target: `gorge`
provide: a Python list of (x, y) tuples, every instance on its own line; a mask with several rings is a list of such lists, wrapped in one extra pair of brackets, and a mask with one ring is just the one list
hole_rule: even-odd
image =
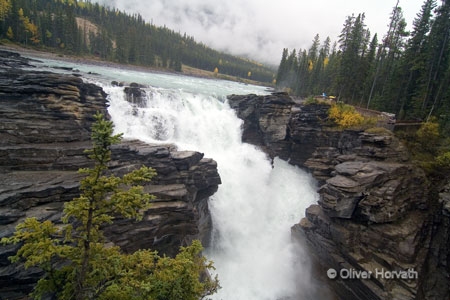
[[(229, 96), (226, 105), (220, 94), (213, 102), (185, 86), (177, 92), (162, 88), (131, 86), (128, 101), (114, 102), (115, 97), (124, 99), (124, 88), (119, 86), (98, 86), (84, 81), (72, 69), (65, 75), (39, 71), (29, 65), (29, 61), (15, 54), (1, 52), (0, 75), (1, 97), (0, 165), (2, 177), (0, 191), (1, 237), (10, 234), (19, 221), (31, 216), (54, 220), (58, 219), (63, 201), (73, 198), (77, 194), (79, 177), (75, 170), (88, 164), (83, 152), (89, 145), (89, 129), (94, 111), (109, 112), (119, 132), (123, 132), (128, 139), (113, 149), (114, 161), (111, 169), (118, 174), (141, 164), (147, 164), (157, 169), (158, 175), (145, 189), (158, 198), (142, 222), (132, 223), (128, 220), (120, 220), (107, 229), (108, 238), (128, 252), (147, 247), (169, 254), (196, 237), (206, 244), (212, 242), (218, 266), (230, 266), (230, 274), (239, 279), (237, 285), (220, 296), (224, 299), (255, 296), (259, 299), (297, 299), (293, 294), (298, 293), (298, 299), (322, 299), (320, 294), (306, 294), (311, 282), (308, 276), (296, 272), (300, 267), (310, 271), (306, 265), (293, 265), (290, 257), (303, 250), (295, 247), (288, 237), (309, 245), (310, 256), (323, 263), (318, 271), (321, 283), (330, 285), (341, 299), (449, 299), (449, 264), (450, 188), (448, 184), (437, 187), (431, 184), (423, 171), (410, 162), (408, 151), (394, 135), (384, 132), (337, 131), (325, 124), (328, 107), (324, 105), (304, 105), (282, 93), (239, 96)], [(40, 272), (34, 269), (23, 270), (11, 265), (7, 259), (15, 250), (11, 245), (0, 250), (0, 298), (22, 298), (32, 287)], [(417, 280), (345, 280), (324, 278), (328, 268), (336, 269), (374, 270), (381, 268), (394, 271), (413, 269), (419, 273)], [(216, 199), (235, 199), (227, 217), (231, 224), (214, 224), (210, 214), (218, 211), (216, 206), (227, 204)], [(248, 144), (240, 144), (241, 124), (233, 122), (234, 127), (215, 126), (214, 119), (236, 118), (227, 108), (228, 103), (242, 120), (242, 140)], [(223, 178), (235, 177), (242, 167), (254, 167), (234, 186), (223, 189)], [(257, 223), (233, 227), (234, 217), (241, 213), (251, 222), (250, 214), (256, 213)], [(272, 276), (262, 275), (262, 268), (246, 269), (245, 260), (254, 259), (253, 264), (265, 265), (264, 258), (275, 263), (263, 266)], [(272, 215), (278, 212), (275, 203), (286, 203), (291, 214), (281, 216), (282, 222)], [(249, 250), (235, 253), (234, 267), (225, 260), (227, 248)], [(216, 242), (229, 232), (247, 234), (225, 243)], [(267, 244), (250, 245), (248, 238), (259, 235), (268, 237)], [(212, 143), (224, 150), (232, 144), (239, 153), (213, 152)], [(201, 152), (179, 149), (191, 149), (191, 140), (202, 141), (204, 148)], [(316, 187), (300, 169), (306, 169), (319, 182)], [(203, 137), (195, 127), (216, 129)], [(243, 185), (253, 187), (238, 197), (234, 194)], [(172, 108), (190, 108), (183, 114), (174, 115)], [(198, 114), (212, 107), (222, 114)], [(250, 273), (254, 278), (242, 280), (238, 271)], [(225, 172), (217, 169), (227, 161), (232, 167)], [(278, 240), (276, 226), (286, 227)], [(227, 140), (218, 140), (219, 131), (227, 133)], [(272, 163), (255, 147), (250, 144), (257, 146), (273, 159)], [(131, 138), (137, 135), (147, 137), (139, 141)], [(252, 224), (257, 230), (245, 232)], [(178, 102), (179, 93), (187, 101)], [(314, 198), (316, 188), (321, 198)], [(292, 168), (282, 160), (299, 167)], [(260, 291), (262, 285), (270, 289)], [(178, 148), (172, 143), (177, 138)], [(213, 91), (213, 82), (207, 82)], [(262, 250), (262, 256), (253, 254)]]
[(323, 268), (323, 276), (331, 269), (338, 271), (362, 271), (374, 274), (378, 271), (396, 272), (414, 270), (418, 278), (396, 279), (373, 276), (368, 280), (338, 277), (327, 281), (341, 299), (449, 299), (450, 258), (448, 177), (438, 182), (431, 182), (422, 169), (412, 163), (407, 149), (391, 132), (384, 130), (363, 131), (337, 130), (325, 122), (329, 106), (322, 104), (298, 104), (285, 94), (268, 96), (229, 96), (229, 103), (244, 121), (243, 140), (260, 146), (273, 157), (278, 156), (309, 171), (319, 182), (320, 201), (307, 208), (305, 217), (292, 227), (292, 237), (308, 242), (311, 253)]
[[(86, 163), (81, 150), (88, 146), (87, 135), (80, 138), (87, 143), (76, 148), (77, 132), (87, 132), (89, 122), (80, 119), (82, 110), (90, 114), (90, 102), (106, 103), (107, 110), (118, 132), (122, 132), (127, 140), (138, 138), (143, 142), (129, 141), (113, 149), (113, 170), (119, 173), (133, 167), (133, 162), (140, 156), (142, 162), (155, 168), (159, 175), (146, 189), (158, 197), (142, 224), (122, 219), (106, 230), (110, 241), (122, 246), (124, 250), (132, 251), (139, 247), (147, 247), (169, 254), (193, 238), (199, 238), (207, 247), (205, 254), (215, 262), (222, 286), (217, 299), (295, 299), (297, 293), (306, 294), (311, 287), (307, 260), (295, 263), (298, 251), (290, 238), (290, 225), (304, 215), (305, 208), (317, 200), (314, 185), (310, 177), (300, 170), (280, 160), (271, 161), (255, 146), (241, 142), (241, 122), (226, 102), (226, 95), (236, 92), (244, 94), (254, 91), (267, 95), (265, 88), (224, 81), (156, 73), (137, 72), (129, 69), (43, 59), (22, 70), (8, 69), (3, 72), (5, 93), (5, 122), (10, 124), (4, 133), (12, 136), (4, 149), (6, 178), (12, 178), (2, 186), (6, 210), (10, 209), (7, 202), (11, 195), (20, 194), (21, 187), (14, 184), (25, 180), (11, 175), (26, 173), (30, 160), (35, 162), (27, 193), (17, 196), (18, 203), (41, 197), (22, 210), (17, 206), (16, 216), (4, 228), (3, 234), (10, 234), (16, 224), (26, 216), (36, 216), (57, 220), (60, 207), (55, 203), (70, 199), (71, 195), (64, 197), (55, 192), (52, 198), (33, 192), (35, 179), (47, 176), (45, 170), (66, 172), (69, 177), (75, 174), (68, 165), (76, 169)], [(2, 294), (9, 298), (18, 298), (29, 290), (39, 274), (37, 270), (23, 270), (9, 264), (7, 259), (15, 250), (7, 248), (3, 253), (4, 270)], [(67, 178), (57, 178), (54, 182), (64, 195)], [(98, 92), (95, 97), (80, 91), (92, 89)], [(27, 149), (44, 148), (55, 152), (45, 153)], [(57, 120), (58, 106), (64, 110), (59, 124)], [(217, 171), (222, 183), (212, 197), (208, 198), (218, 185)], [(20, 144), (17, 136), (27, 136), (26, 143)], [(46, 138), (45, 146), (38, 140), (41, 134)], [(31, 115), (20, 112), (27, 107), (27, 103)], [(78, 180), (72, 180), (75, 194)], [(218, 162), (202, 159), (203, 154)], [(301, 275), (303, 279), (299, 285), (295, 280)], [(12, 65), (11, 60), (20, 58), (8, 57), (8, 65)], [(64, 136), (64, 130), (68, 135), (65, 140), (57, 137)], [(297, 195), (304, 195), (300, 202)], [(200, 152), (179, 149), (194, 149)], [(52, 135), (45, 134), (52, 129)], [(13, 168), (7, 166), (16, 163)]]
[[(77, 76), (22, 69), (31, 67), (26, 59), (8, 52), (1, 52), (0, 90), (1, 94), (0, 171), (0, 231), (2, 237), (10, 235), (17, 224), (27, 217), (56, 221), (60, 219), (63, 203), (77, 196), (80, 178), (77, 170), (90, 164), (84, 152), (90, 145), (90, 127), (93, 121), (92, 115), (97, 111), (107, 114), (107, 104), (106, 95), (100, 87), (85, 82)], [(126, 251), (134, 251), (141, 248), (151, 248), (170, 255), (178, 251), (179, 246), (186, 244), (194, 238), (207, 240), (206, 233), (210, 231), (211, 222), (207, 205), (207, 198), (216, 192), (220, 181), (216, 162), (195, 151), (179, 151), (172, 144), (151, 145), (135, 140), (128, 140), (112, 148), (114, 161), (111, 171), (119, 175), (144, 164), (151, 166), (158, 172), (157, 176), (144, 189), (158, 198), (141, 222), (133, 222), (129, 220), (119, 220), (105, 230), (109, 239)], [(0, 299), (21, 299), (30, 292), (41, 272), (33, 267), (26, 270), (10, 263), (8, 259), (18, 248), (14, 245), (0, 247)]]

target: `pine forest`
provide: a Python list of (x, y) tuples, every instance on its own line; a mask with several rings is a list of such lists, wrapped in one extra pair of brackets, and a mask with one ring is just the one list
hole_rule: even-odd
[(412, 25), (412, 31), (408, 32), (402, 9), (397, 3), (387, 21), (386, 32), (381, 38), (376, 34), (372, 35), (365, 23), (365, 13), (347, 16), (338, 40), (334, 42), (328, 37), (322, 41), (316, 34), (309, 49), (283, 49), (281, 61), (277, 73), (268, 67), (250, 60), (226, 54), (212, 49), (188, 36), (163, 27), (148, 23), (138, 14), (131, 15), (113, 8), (105, 7), (89, 1), (63, 0), (0, 0), (0, 38), (26, 46), (59, 52), (65, 54), (94, 56), (104, 60), (122, 63), (170, 69), (180, 71), (186, 66), (217, 73), (269, 83), (276, 79), (276, 89), (289, 91), (293, 95), (304, 97), (326, 94), (335, 96), (339, 101), (362, 107), (396, 114), (398, 120), (424, 121), (436, 116), (445, 129), (450, 123), (450, 49), (449, 45), (450, 25), (450, 0), (425, 0)]
[(0, 0), (0, 38), (29, 47), (50, 51), (57, 51), (62, 54), (81, 55), (91, 55), (103, 60), (121, 63), (170, 69), (181, 72), (183, 65), (220, 74), (224, 74), (240, 78), (269, 83), (273, 81), (276, 71), (261, 64), (214, 50), (201, 43), (196, 42), (193, 37), (176, 32), (166, 27), (147, 23), (139, 14), (130, 14), (89, 1), (65, 0)]
[(365, 13), (346, 17), (338, 42), (332, 43), (330, 37), (321, 42), (319, 35), (315, 36), (309, 49), (291, 50), (284, 48), (277, 76), (277, 88), (287, 90), (293, 94), (302, 97), (322, 95), (333, 96), (339, 101), (357, 106), (396, 114), (397, 120), (426, 121), (436, 117), (448, 132), (450, 121), (450, 49), (449, 45), (450, 25), (450, 1), (425, 0), (413, 23), (411, 32), (406, 31), (407, 26), (401, 8), (398, 4), (393, 8), (387, 27), (387, 32), (383, 37), (373, 36), (365, 24)]

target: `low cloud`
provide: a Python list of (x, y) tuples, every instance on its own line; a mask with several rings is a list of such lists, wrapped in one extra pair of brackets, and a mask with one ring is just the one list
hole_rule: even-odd
[[(386, 0), (375, 1), (371, 0), (351, 0), (341, 1), (317, 0), (313, 1), (293, 0), (262, 1), (258, 0), (209, 0), (154, 0), (150, 1), (140, 0), (100, 0), (99, 2), (128, 12), (141, 14), (145, 20), (159, 26), (165, 25), (169, 28), (181, 33), (193, 36), (196, 40), (216, 49), (229, 52), (236, 55), (249, 57), (258, 61), (278, 65), (283, 48), (309, 48), (315, 35), (319, 34), (322, 42), (328, 35), (332, 41), (336, 41), (346, 17), (351, 14), (366, 13), (366, 23), (372, 33), (378, 32), (379, 37), (385, 34), (389, 20), (389, 16), (396, 1)], [(415, 14), (419, 12), (423, 0), (408, 0), (407, 4), (399, 4), (404, 8), (406, 21), (411, 25)]]

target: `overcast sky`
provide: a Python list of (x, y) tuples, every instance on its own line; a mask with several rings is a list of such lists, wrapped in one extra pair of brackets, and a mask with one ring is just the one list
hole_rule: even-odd
[[(97, 0), (102, 3), (132, 13), (138, 12), (147, 21), (159, 26), (165, 25), (169, 28), (194, 37), (196, 41), (201, 42), (215, 49), (229, 52), (236, 55), (248, 56), (256, 60), (279, 65), (283, 48), (308, 49), (315, 35), (319, 34), (322, 42), (328, 35), (333, 42), (337, 40), (346, 18), (353, 13), (357, 15), (364, 12), (366, 16), (366, 24), (372, 34), (378, 33), (379, 41), (388, 29), (389, 17), (397, 0), (269, 0), (265, 1), (259, 0)], [(410, 29), (417, 13), (419, 13), (424, 0), (401, 0), (399, 5), (403, 8), (404, 17)]]

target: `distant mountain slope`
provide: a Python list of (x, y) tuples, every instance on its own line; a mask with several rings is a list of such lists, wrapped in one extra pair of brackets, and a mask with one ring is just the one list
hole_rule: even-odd
[(89, 1), (63, 0), (0, 0), (0, 38), (5, 39), (28, 46), (37, 47), (50, 50), (55, 49), (61, 53), (79, 55), (92, 55), (105, 60), (122, 63), (171, 69), (177, 71), (181, 71), (183, 65), (208, 71), (218, 74), (224, 74), (243, 79), (249, 79), (261, 82), (272, 82), (276, 71), (261, 64), (214, 50), (201, 43), (196, 42), (193, 37), (173, 31), (165, 26), (161, 27), (148, 23), (138, 14), (131, 15), (113, 8), (105, 7)]

